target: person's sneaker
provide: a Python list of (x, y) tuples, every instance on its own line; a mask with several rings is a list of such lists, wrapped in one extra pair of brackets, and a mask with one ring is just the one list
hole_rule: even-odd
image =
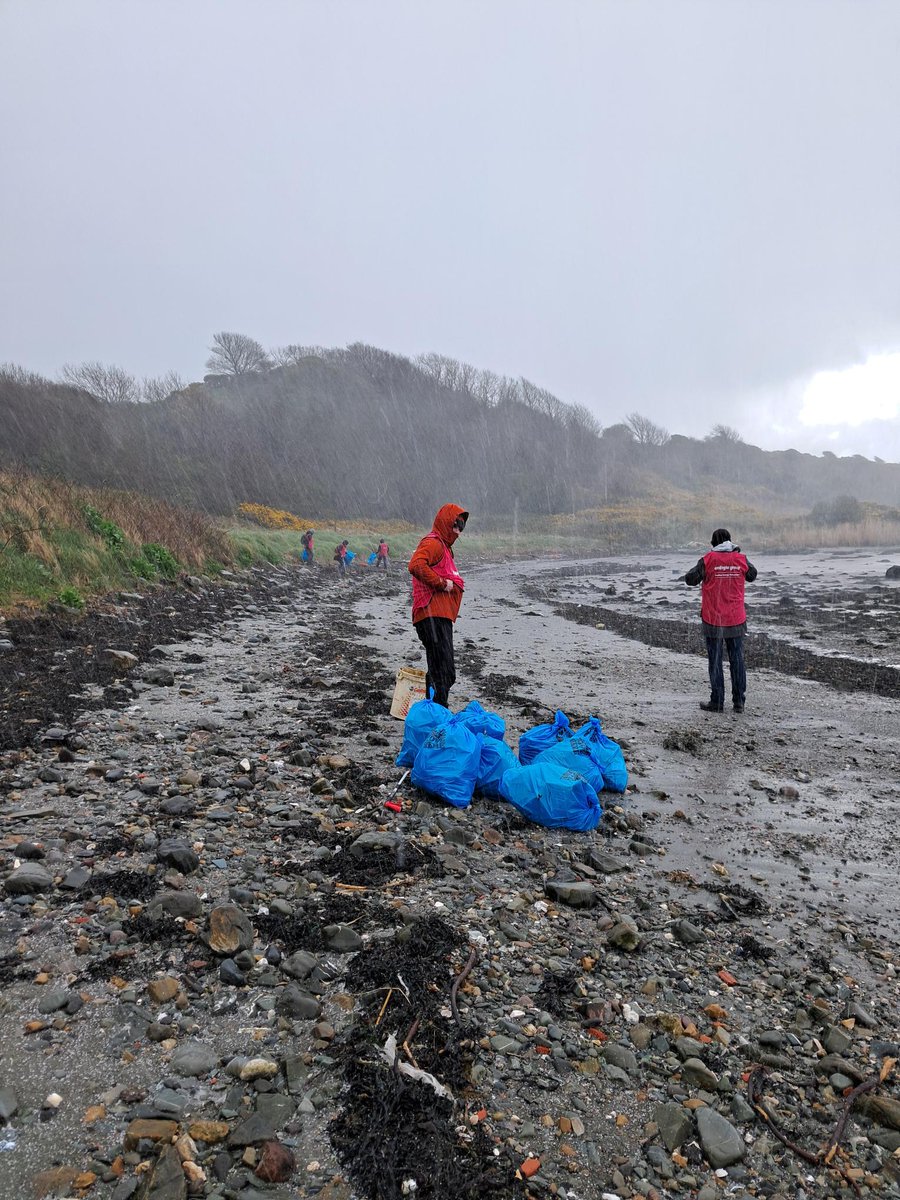
[(699, 706), (701, 710), (709, 712), (724, 712), (724, 704), (716, 704), (711, 701), (709, 702), (700, 702)]
[(744, 713), (744, 703), (733, 703), (733, 709), (735, 713)]

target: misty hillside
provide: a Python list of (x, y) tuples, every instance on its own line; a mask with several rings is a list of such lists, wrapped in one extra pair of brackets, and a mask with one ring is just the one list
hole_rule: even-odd
[(480, 514), (546, 514), (575, 511), (619, 500), (661, 495), (672, 485), (700, 495), (723, 486), (740, 489), (740, 498), (764, 508), (799, 511), (849, 496), (889, 506), (900, 504), (900, 464), (787, 451), (769, 452), (744, 443), (735, 431), (720, 425), (703, 441), (670, 433), (635, 413), (624, 418), (610, 406), (605, 429), (583, 406), (569, 405), (525, 380), (508, 380), (433, 354), (414, 361), (367, 346), (355, 345), (342, 350), (287, 348), (277, 366), (262, 355), (254, 368), (213, 375), (149, 402), (108, 402), (81, 387), (52, 383), (16, 368), (0, 371), (0, 466), (20, 464), (84, 484), (124, 486), (216, 513), (229, 513), (248, 500), (313, 516), (394, 516), (420, 521), (450, 495)]

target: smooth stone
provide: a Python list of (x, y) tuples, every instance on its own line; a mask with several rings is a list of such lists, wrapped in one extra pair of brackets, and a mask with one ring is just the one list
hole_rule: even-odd
[(274, 1138), (276, 1131), (268, 1117), (259, 1112), (255, 1112), (232, 1131), (228, 1138), (228, 1146), (239, 1147), (257, 1144)]
[(654, 1108), (654, 1120), (658, 1127), (663, 1141), (667, 1149), (671, 1152), (677, 1149), (685, 1142), (692, 1132), (692, 1121), (690, 1112), (677, 1103), (671, 1102), (658, 1104)]
[[(281, 969), (290, 977), (296, 979), (303, 979), (310, 975), (318, 964), (317, 956), (308, 951), (298, 950), (281, 961)], [(267, 949), (267, 958), (269, 952)]]
[(642, 938), (633, 919), (625, 916), (607, 932), (607, 940), (614, 947), (632, 952), (640, 947)]
[(590, 908), (596, 906), (598, 899), (598, 895), (593, 885), (585, 881), (548, 880), (545, 885), (545, 893), (552, 899), (574, 908)]
[(299, 988), (296, 984), (290, 984), (281, 993), (276, 1000), (276, 1012), (281, 1016), (291, 1019), (316, 1019), (320, 1014), (320, 1004), (313, 996)]
[(176, 868), (184, 874), (188, 874), (196, 870), (200, 864), (199, 856), (182, 839), (168, 838), (160, 842), (157, 848), (157, 859), (161, 862)]
[(203, 906), (200, 897), (193, 892), (183, 891), (164, 891), (153, 898), (148, 909), (148, 916), (154, 920), (159, 920), (163, 914), (173, 917), (191, 918), (199, 915), (202, 911)]
[(14, 870), (11, 875), (7, 877), (4, 883), (4, 889), (7, 895), (32, 895), (46, 892), (53, 887), (53, 876), (42, 866), (36, 862), (26, 862)]
[(724, 1168), (743, 1159), (747, 1149), (739, 1131), (724, 1117), (714, 1109), (706, 1107), (697, 1110), (696, 1117), (699, 1137), (706, 1157), (714, 1168)]
[(184, 1077), (200, 1077), (208, 1074), (218, 1064), (218, 1056), (213, 1049), (199, 1042), (186, 1042), (175, 1048), (170, 1063), (170, 1069), (173, 1074)]
[(682, 1077), (687, 1081), (708, 1090), (715, 1090), (719, 1081), (717, 1075), (698, 1058), (688, 1058), (682, 1066)]
[(363, 941), (360, 935), (353, 927), (342, 924), (324, 926), (323, 932), (328, 948), (338, 952), (353, 952), (359, 950), (363, 945)]
[(606, 1062), (619, 1067), (630, 1075), (636, 1074), (638, 1070), (638, 1062), (634, 1053), (626, 1047), (614, 1042), (608, 1042), (602, 1048), (601, 1053)]
[(216, 954), (232, 955), (240, 951), (249, 949), (253, 944), (254, 937), (252, 924), (247, 916), (236, 904), (223, 904), (215, 907), (210, 911), (208, 941), (210, 947)]

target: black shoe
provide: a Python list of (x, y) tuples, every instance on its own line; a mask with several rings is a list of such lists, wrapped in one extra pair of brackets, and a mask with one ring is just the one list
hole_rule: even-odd
[(744, 704), (737, 702), (733, 704), (733, 711), (736, 713), (744, 713)]
[(709, 702), (700, 702), (699, 706), (701, 710), (708, 712), (718, 712), (720, 713), (724, 711), (724, 704), (716, 704), (711, 701)]

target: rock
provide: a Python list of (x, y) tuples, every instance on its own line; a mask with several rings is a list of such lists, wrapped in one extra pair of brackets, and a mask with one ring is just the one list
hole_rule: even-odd
[(840, 1026), (833, 1026), (828, 1029), (823, 1041), (826, 1050), (831, 1053), (842, 1055), (848, 1051), (852, 1045), (852, 1039), (848, 1032)]
[(576, 908), (590, 908), (596, 906), (598, 899), (598, 895), (594, 887), (588, 882), (576, 881), (548, 880), (545, 885), (545, 892), (552, 899)]
[(230, 956), (241, 950), (249, 949), (253, 944), (254, 937), (252, 924), (244, 912), (235, 904), (223, 904), (215, 907), (209, 913), (209, 923), (208, 944), (215, 953)]
[(633, 919), (629, 917), (624, 917), (607, 932), (607, 940), (611, 946), (631, 952), (636, 950), (641, 946), (642, 938)]
[(281, 969), (290, 977), (296, 979), (303, 979), (308, 977), (318, 964), (317, 956), (308, 951), (298, 950), (284, 959), (281, 964)]
[(198, 916), (202, 911), (203, 906), (200, 897), (193, 892), (181, 891), (164, 891), (153, 898), (148, 909), (148, 916), (154, 920), (158, 920), (164, 915), (187, 918)]
[(275, 1130), (270, 1120), (259, 1112), (255, 1112), (232, 1131), (228, 1138), (228, 1145), (232, 1147), (244, 1147), (275, 1139)]
[(609, 1042), (602, 1047), (602, 1055), (606, 1062), (613, 1064), (631, 1075), (636, 1074), (638, 1070), (638, 1064), (636, 1056), (630, 1049), (614, 1042)]
[(663, 1143), (670, 1152), (677, 1149), (690, 1137), (692, 1130), (692, 1122), (690, 1113), (678, 1103), (661, 1103), (654, 1106), (654, 1120), (658, 1126)]
[(228, 1122), (220, 1121), (196, 1120), (191, 1122), (188, 1128), (189, 1136), (196, 1142), (203, 1142), (207, 1144), (218, 1144), (227, 1138), (229, 1131)]
[(699, 944), (704, 940), (705, 934), (700, 928), (688, 920), (682, 919), (675, 922), (672, 928), (672, 932), (678, 941), (685, 945), (694, 945)]
[(299, 1020), (306, 1019), (317, 1019), (320, 1014), (320, 1004), (313, 996), (299, 988), (296, 984), (290, 984), (281, 993), (276, 1000), (276, 1013), (289, 1019)]
[(363, 833), (351, 843), (345, 852), (355, 859), (363, 859), (372, 854), (380, 855), (386, 852), (396, 855), (400, 853), (404, 843), (404, 838), (398, 833), (376, 830), (371, 830)]
[(682, 1067), (682, 1078), (689, 1082), (707, 1090), (715, 1090), (719, 1081), (717, 1075), (698, 1058), (687, 1058)]
[(18, 1110), (18, 1101), (15, 1093), (11, 1087), (0, 1087), (0, 1121), (8, 1123)]
[(696, 1116), (698, 1132), (705, 1155), (714, 1168), (723, 1168), (742, 1160), (745, 1156), (746, 1148), (740, 1133), (729, 1121), (714, 1109), (707, 1107), (697, 1110)]
[(167, 838), (160, 842), (157, 848), (157, 859), (165, 864), (176, 868), (184, 874), (189, 874), (196, 870), (200, 864), (199, 856), (184, 841), (174, 838)]
[(900, 565), (891, 565), (886, 569), (885, 578), (890, 579), (900, 579)]
[(231, 958), (224, 958), (220, 964), (218, 973), (220, 981), (231, 986), (241, 987), (246, 986), (246, 978), (245, 974), (235, 960)]
[(127, 651), (110, 648), (106, 648), (104, 652), (105, 656), (117, 666), (126, 670), (130, 669), (137, 665), (139, 661), (138, 657), (132, 653)]
[(166, 976), (160, 979), (151, 980), (147, 985), (147, 992), (150, 999), (154, 1004), (164, 1004), (175, 998), (181, 989), (179, 983), (174, 977)]
[(183, 1169), (180, 1155), (173, 1145), (165, 1145), (150, 1170), (140, 1200), (186, 1200), (188, 1192), (187, 1180)]
[(218, 1056), (212, 1048), (201, 1043), (189, 1041), (178, 1046), (173, 1053), (170, 1064), (172, 1073), (184, 1077), (201, 1077), (206, 1075), (218, 1064)]
[(7, 895), (27, 895), (43, 893), (51, 889), (53, 885), (53, 876), (42, 866), (36, 862), (26, 862), (12, 872), (6, 879), (4, 883), (4, 889)]
[(264, 1142), (259, 1163), (255, 1172), (256, 1176), (267, 1183), (286, 1182), (292, 1177), (296, 1164), (294, 1153), (278, 1141), (273, 1140)]
[(271, 1079), (278, 1073), (278, 1064), (270, 1060), (259, 1058), (253, 1058), (244, 1063), (239, 1072), (239, 1078), (244, 1081), (251, 1081), (258, 1078)]
[(884, 1126), (900, 1132), (900, 1100), (887, 1096), (876, 1096), (864, 1095), (857, 1100), (857, 1108), (871, 1119)]
[(149, 668), (143, 672), (142, 677), (144, 681), (150, 684), (160, 686), (174, 686), (176, 679), (174, 671), (169, 667), (158, 665)]
[(178, 1134), (179, 1126), (177, 1121), (145, 1119), (138, 1118), (130, 1122), (124, 1136), (124, 1146), (126, 1150), (134, 1150), (140, 1142), (145, 1140), (158, 1143), (168, 1143), (173, 1141)]
[(38, 1004), (38, 1011), (43, 1014), (50, 1014), (64, 1008), (68, 1002), (70, 993), (65, 990), (52, 990), (43, 993)]
[(340, 952), (355, 952), (363, 946), (363, 939), (352, 926), (342, 924), (326, 925), (322, 932), (329, 949)]

